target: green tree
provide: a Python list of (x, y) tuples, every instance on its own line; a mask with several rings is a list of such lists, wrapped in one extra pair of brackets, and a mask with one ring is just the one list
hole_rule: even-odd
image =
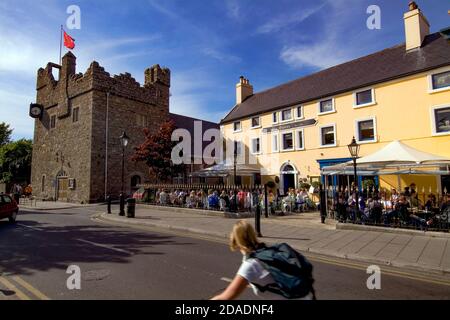
[(24, 183), (29, 183), (30, 179), (31, 171), (32, 147), (32, 141), (30, 140), (22, 139), (17, 141), (8, 143), (0, 147), (0, 182), (9, 183), (17, 182)]
[(5, 123), (6, 122), (1, 122), (0, 125), (0, 147), (5, 145), (11, 141), (11, 135), (13, 130), (10, 127), (10, 125)]

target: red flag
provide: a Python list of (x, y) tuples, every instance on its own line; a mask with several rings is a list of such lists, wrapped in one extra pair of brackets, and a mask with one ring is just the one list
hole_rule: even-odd
[(64, 46), (68, 48), (69, 49), (74, 49), (75, 47), (75, 39), (74, 39), (64, 31)]

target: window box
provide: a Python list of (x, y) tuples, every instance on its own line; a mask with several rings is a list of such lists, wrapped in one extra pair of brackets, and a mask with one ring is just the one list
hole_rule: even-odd
[(327, 99), (323, 100), (318, 103), (318, 115), (323, 115), (330, 114), (336, 112), (335, 109), (335, 103), (334, 98), (330, 99)]
[(337, 143), (336, 142), (336, 126), (335, 124), (332, 124), (328, 125), (320, 126), (319, 129), (320, 147), (336, 147)]
[(436, 106), (431, 108), (432, 133), (433, 136), (448, 135), (450, 134), (450, 105), (445, 105), (441, 106)]
[(373, 117), (370, 118), (362, 119), (355, 120), (355, 135), (357, 142), (361, 144), (368, 143), (377, 142), (377, 138), (376, 119)]

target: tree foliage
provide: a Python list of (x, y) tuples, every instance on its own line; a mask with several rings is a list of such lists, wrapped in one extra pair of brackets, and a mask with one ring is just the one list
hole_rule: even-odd
[(168, 120), (162, 124), (156, 133), (152, 134), (148, 129), (144, 129), (144, 133), (146, 138), (143, 144), (135, 148), (135, 153), (132, 158), (133, 161), (138, 162), (144, 162), (148, 165), (150, 176), (154, 178), (156, 181), (163, 182), (183, 171), (183, 165), (174, 165), (171, 159), (172, 150), (177, 143), (172, 141), (171, 140), (172, 133), (176, 128), (174, 121)]
[(1, 122), (0, 125), (0, 147), (5, 145), (11, 141), (11, 135), (13, 130), (10, 127), (10, 125), (5, 123), (6, 122)]
[(0, 147), (0, 181), (5, 183), (18, 182), (29, 182), (30, 178), (31, 170), (32, 148), (32, 141), (30, 140), (22, 139), (17, 141), (8, 143)]

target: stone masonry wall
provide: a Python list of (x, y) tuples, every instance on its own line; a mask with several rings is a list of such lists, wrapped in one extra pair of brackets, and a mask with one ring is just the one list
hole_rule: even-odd
[[(46, 68), (38, 70), (37, 85), (37, 103), (43, 105), (45, 110), (42, 119), (35, 120), (35, 128), (32, 171), (32, 184), (35, 195), (44, 198), (56, 198), (57, 191), (56, 177), (63, 172), (70, 178), (76, 179), (76, 188), (68, 191), (68, 202), (94, 202), (104, 199), (105, 189), (106, 117), (107, 94), (109, 91), (109, 134), (108, 145), (109, 151), (107, 192), (116, 195), (120, 192), (121, 178), (121, 161), (122, 151), (118, 137), (125, 130), (130, 138), (130, 145), (126, 148), (125, 167), (125, 191), (130, 192), (131, 177), (139, 175), (142, 182), (146, 182), (148, 169), (141, 163), (137, 164), (129, 161), (135, 147), (144, 141), (143, 127), (138, 124), (137, 115), (148, 116), (148, 127), (155, 130), (168, 116), (169, 105), (170, 71), (156, 65), (145, 70), (145, 84), (142, 86), (128, 73), (112, 77), (95, 60), (84, 74), (76, 74), (76, 59), (70, 51), (63, 59), (58, 82), (53, 78), (52, 70), (56, 65), (49, 63)], [(79, 108), (79, 122), (73, 122), (73, 108)], [(56, 128), (50, 129), (50, 120), (52, 115), (57, 115)]]

